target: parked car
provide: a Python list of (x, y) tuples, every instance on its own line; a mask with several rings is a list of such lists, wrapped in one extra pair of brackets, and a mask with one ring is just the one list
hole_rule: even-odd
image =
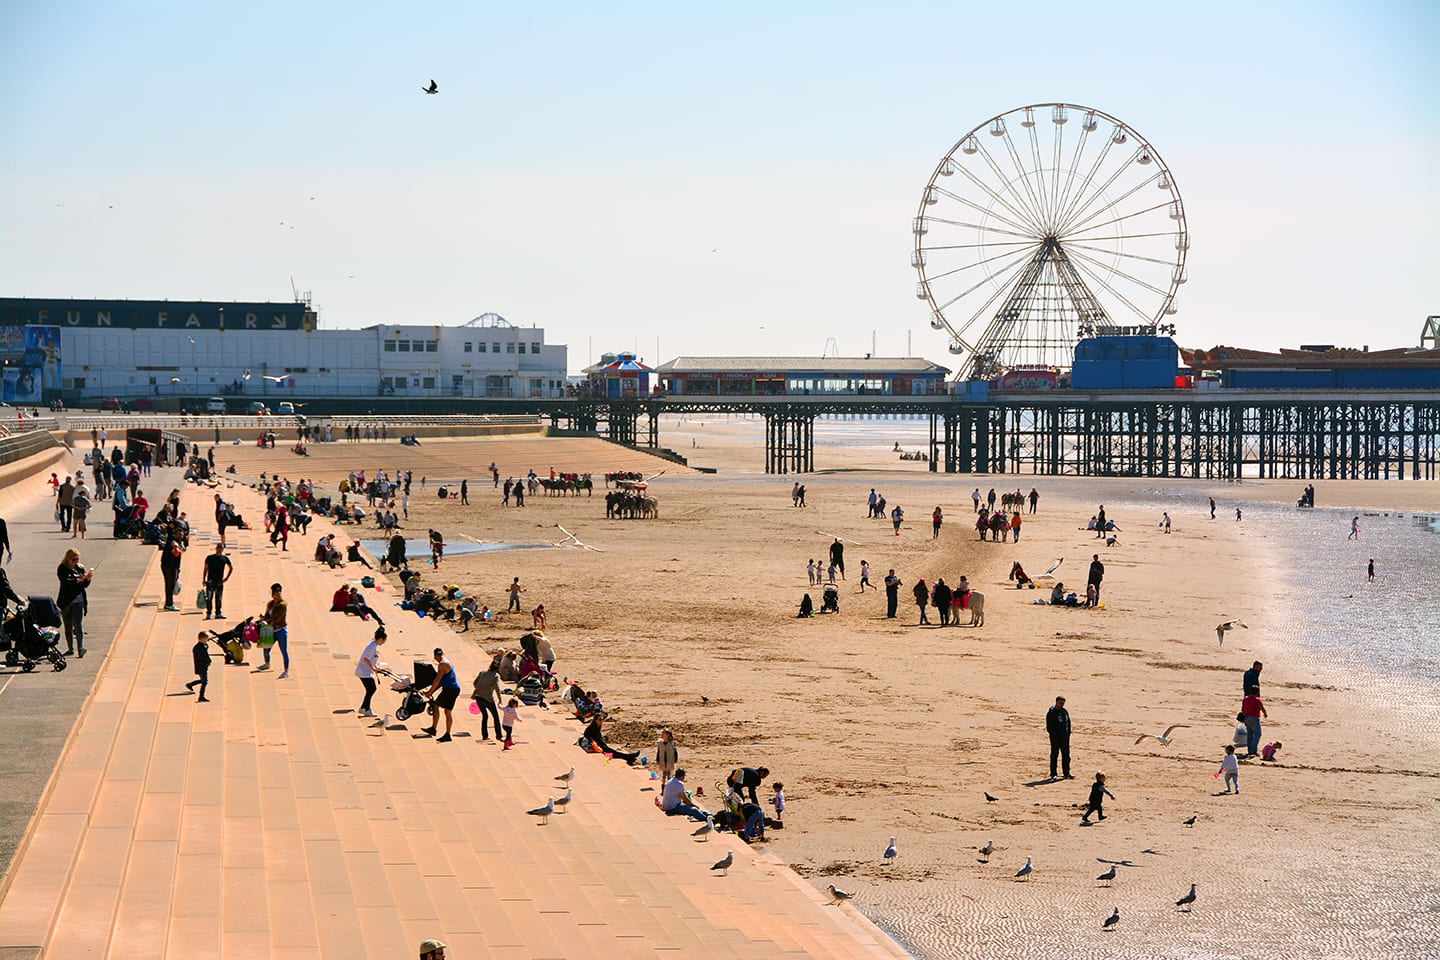
[(296, 412), (295, 406), (292, 402), (287, 401), (278, 403), (276, 410), (276, 414), (282, 416), (293, 416)]
[(247, 408), (247, 413), (251, 415), (266, 415), (270, 412), (262, 401), (252, 401)]
[(109, 397), (103, 399), (100, 404), (100, 411), (119, 411), (122, 406), (119, 397)]
[(212, 397), (206, 400), (205, 408), (206, 412), (223, 414), (227, 412), (227, 406), (225, 400), (219, 397)]

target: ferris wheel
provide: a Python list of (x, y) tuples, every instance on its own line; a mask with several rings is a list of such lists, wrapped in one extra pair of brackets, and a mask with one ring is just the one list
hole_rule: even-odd
[(1183, 203), (1173, 176), (1152, 145), (1122, 121), (1095, 109), (1060, 103), (1027, 105), (989, 119), (963, 136), (941, 160), (925, 187), (912, 228), (915, 244), (911, 263), (919, 274), (916, 297), (929, 305), (932, 328), (949, 332), (951, 352), (965, 357), (962, 376), (983, 380), (1020, 367), (1069, 367), (1078, 338), (1109, 333), (1158, 333), (1175, 309), (1175, 292), (1186, 280), (1185, 264), (1189, 242)]

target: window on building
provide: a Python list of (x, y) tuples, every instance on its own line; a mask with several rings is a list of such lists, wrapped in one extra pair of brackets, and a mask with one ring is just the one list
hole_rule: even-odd
[(438, 341), (425, 341), (425, 352), (438, 352)]
[(424, 341), (420, 341), (412, 341), (412, 352), (424, 352), (425, 348)]
[(464, 342), (464, 353), (473, 353), (473, 342)]
[(383, 352), (395, 352), (397, 348), (396, 346), (396, 342), (392, 340), (383, 341)]
[(501, 344), (498, 342), (493, 342), (493, 352), (497, 353), (497, 354), (501, 352)]
[(411, 352), (411, 343), (407, 340), (403, 340), (401, 341), (397, 341), (399, 352)]
[(423, 387), (426, 389), (434, 389), (436, 381), (435, 377), (432, 376), (423, 378)]
[(519, 354), (525, 354), (526, 350), (525, 344), (522, 342), (517, 345)]
[(512, 354), (516, 352), (514, 343), (506, 344), (506, 351), (508, 354)]
[(486, 342), (478, 342), (478, 352), (483, 353), (487, 352), (487, 346)]
[(532, 342), (530, 346), (530, 353), (539, 355), (540, 351), (540, 343)]

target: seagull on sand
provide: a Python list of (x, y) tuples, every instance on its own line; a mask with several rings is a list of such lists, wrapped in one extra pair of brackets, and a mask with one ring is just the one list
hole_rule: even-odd
[(894, 860), (898, 855), (898, 851), (896, 845), (896, 838), (892, 836), (886, 849), (883, 855), (884, 859), (888, 862)]
[(1103, 881), (1110, 885), (1116, 877), (1118, 868), (1116, 865), (1112, 865), (1107, 871), (1096, 878), (1097, 881)]
[(1196, 900), (1197, 894), (1197, 886), (1192, 882), (1189, 892), (1180, 899), (1176, 901), (1176, 906), (1184, 909), (1188, 912)]
[(998, 802), (999, 798), (992, 795), (987, 792), (984, 792), (984, 796), (986, 801), (991, 803)]
[(733, 864), (734, 860), (733, 851), (729, 851), (724, 858), (714, 864), (710, 869), (713, 871), (721, 871), (723, 875), (728, 876), (728, 870)]
[(1177, 724), (1167, 727), (1163, 734), (1157, 735), (1143, 734), (1135, 740), (1136, 746), (1148, 738), (1155, 739), (1162, 745), (1168, 746), (1171, 741), (1171, 735), (1174, 730), (1180, 728), (1188, 728), (1189, 725), (1183, 724)]
[(696, 837), (702, 842), (708, 841), (708, 836), (714, 829), (714, 821), (712, 816), (707, 815), (705, 823), (692, 832), (692, 837)]
[(572, 789), (568, 786), (564, 796), (560, 798), (556, 798), (553, 802), (558, 812), (563, 814), (567, 805), (571, 802), (572, 796)]
[(1026, 863), (1015, 875), (1016, 879), (1028, 881), (1028, 877), (1033, 871), (1033, 861), (1031, 857), (1027, 856)]
[(438, 86), (435, 80), (431, 79), (428, 87), (421, 87), (423, 93), (433, 95), (438, 93)]
[(836, 906), (843, 901), (853, 899), (853, 894), (839, 889), (834, 884), (830, 884), (827, 888)]
[(568, 782), (574, 778), (576, 768), (572, 767), (566, 773), (554, 777), (555, 781)]
[(1239, 619), (1232, 619), (1221, 623), (1216, 626), (1216, 630), (1220, 646), (1223, 646), (1226, 632), (1231, 630), (1238, 626), (1242, 628), (1248, 629), (1248, 625)]
[(545, 806), (526, 811), (528, 815), (540, 817), (542, 826), (548, 823), (548, 819), (555, 811), (555, 799), (551, 796)]
[(989, 859), (995, 848), (992, 840), (988, 841), (984, 847), (979, 848), (979, 852), (984, 858), (983, 862), (988, 862)]
[(1102, 927), (1103, 930), (1109, 930), (1119, 924), (1120, 914), (1117, 906), (1111, 916), (1104, 921)]

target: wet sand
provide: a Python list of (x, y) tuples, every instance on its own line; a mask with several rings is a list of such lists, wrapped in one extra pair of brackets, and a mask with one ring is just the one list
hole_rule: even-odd
[[(791, 477), (766, 477), (753, 423), (666, 424), (662, 441), (720, 472), (712, 477), (674, 468), (653, 483), (660, 520), (605, 520), (602, 498), (531, 498), (526, 509), (504, 509), (488, 483), (471, 483), (468, 509), (414, 489), (408, 537), (436, 525), (448, 538), (524, 543), (560, 539), (557, 522), (602, 553), (569, 548), (456, 556), (424, 581), (457, 584), (499, 610), (511, 576), (521, 577), (526, 608), (545, 603), (562, 673), (604, 694), (616, 742), (650, 752), (659, 726), (675, 729), (682, 763), (713, 804), (716, 783), (733, 765), (767, 765), (785, 785), (790, 810), (768, 847), (821, 887), (832, 881), (856, 893), (855, 904), (923, 957), (1422, 956), (1439, 952), (1436, 816), (1440, 809), (1440, 760), (1428, 705), (1376, 698), (1362, 674), (1334, 676), (1310, 663), (1282, 614), (1297, 578), (1262, 527), (1233, 521), (1234, 501), (1292, 503), (1301, 482), (1196, 483), (946, 476), (872, 446), (822, 449), (803, 510), (790, 505)], [(529, 438), (425, 443), (427, 476), (478, 474), (493, 458), (506, 476), (530, 470), (664, 469), (664, 463), (599, 441)], [(1278, 765), (1242, 764), (1240, 796), (1217, 796), (1216, 771), (1239, 705), (1242, 670), (1264, 660), (1265, 739), (1284, 741)], [(963, 572), (988, 598), (983, 629), (919, 627), (910, 587), (918, 576), (956, 581)], [(977, 485), (1041, 490), (1039, 513), (1026, 517), (1019, 545), (977, 542), (969, 493)], [(1059, 579), (1081, 588), (1091, 553), (1105, 561), (1104, 610), (1036, 607), (1041, 591), (1015, 591), (1004, 576), (1015, 558), (1034, 576), (1063, 556)], [(1412, 483), (1317, 483), (1321, 505), (1440, 511), (1440, 486)], [(329, 445), (283, 472), (335, 483), (346, 467), (395, 469), (421, 453), (391, 445)], [(848, 539), (839, 615), (794, 618), (806, 584), (805, 560), (824, 557), (834, 534)], [(1075, 780), (1049, 782), (1043, 715), (1058, 693), (1069, 699)], [(860, 559), (869, 559), (876, 584), (892, 566), (903, 580), (899, 620), (884, 618), (884, 592), (856, 595)], [(1080, 809), (1097, 769), (1115, 794), (1104, 823), (1081, 828)], [(515, 645), (530, 617), (512, 616), (464, 636), (487, 649)], [(1122, 541), (1107, 551), (1079, 526), (1108, 498)], [(864, 515), (871, 486), (908, 513), (901, 536)], [(1213, 625), (1236, 615), (1250, 624), (1218, 645)], [(1094, 880), (1107, 866), (1099, 860), (1130, 860), (1109, 890)], [(1185, 723), (1169, 747), (1135, 737)], [(1173, 906), (1193, 881), (1201, 897), (1190, 914)], [(938, 502), (948, 521), (934, 540), (928, 517)], [(901, 855), (888, 866), (879, 857), (893, 834)], [(1036, 865), (1028, 883), (1012, 879), (1028, 855)], [(1118, 905), (1119, 929), (1101, 933), (1100, 922)], [(1175, 521), (1169, 537), (1155, 526), (1165, 508)], [(975, 849), (992, 839), (997, 852), (982, 864)], [(243, 470), (259, 450), (232, 448)], [(1212, 522), (1203, 501), (1213, 494), (1221, 508)]]

